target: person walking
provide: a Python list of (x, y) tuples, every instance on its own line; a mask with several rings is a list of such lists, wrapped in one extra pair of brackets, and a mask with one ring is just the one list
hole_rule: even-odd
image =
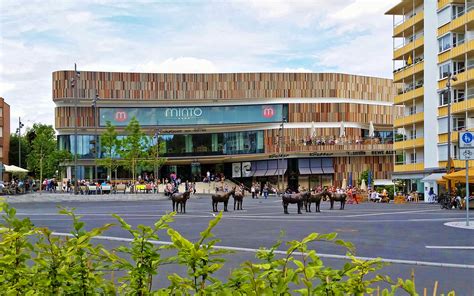
[(264, 199), (267, 199), (268, 197), (268, 189), (269, 191), (268, 183), (265, 183), (264, 188), (263, 186), (263, 191)]
[(255, 198), (256, 189), (255, 188), (255, 184), (253, 183), (251, 187), (252, 200), (253, 199)]

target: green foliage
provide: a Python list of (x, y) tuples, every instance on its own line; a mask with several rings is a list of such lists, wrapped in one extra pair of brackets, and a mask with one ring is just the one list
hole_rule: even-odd
[[(226, 282), (218, 279), (213, 275), (225, 265), (222, 255), (230, 253), (216, 246), (219, 240), (213, 238), (212, 232), (222, 218), (222, 213), (212, 220), (196, 242), (192, 242), (170, 227), (174, 214), (166, 214), (152, 226), (138, 225), (135, 229), (119, 216), (114, 215), (123, 229), (133, 236), (130, 244), (121, 246), (111, 252), (91, 241), (113, 225), (109, 224), (86, 231), (85, 225), (73, 211), (62, 209), (61, 213), (71, 218), (73, 229), (69, 237), (58, 237), (46, 228), (37, 228), (28, 219), (18, 220), (15, 210), (5, 203), (0, 203), (0, 211), (4, 212), (0, 228), (0, 291), (7, 295), (229, 295), (362, 295), (373, 294), (378, 283), (386, 283), (391, 286), (381, 292), (383, 296), (405, 295), (418, 296), (414, 281), (401, 279), (393, 280), (387, 276), (379, 275), (378, 271), (384, 266), (378, 259), (365, 261), (355, 257), (353, 244), (337, 239), (337, 233), (324, 234), (312, 233), (301, 240), (288, 241), (286, 251), (279, 250), (282, 245), (281, 239), (269, 249), (262, 248), (256, 253), (257, 263), (247, 261), (233, 271)], [(344, 249), (350, 260), (340, 270), (326, 266), (314, 248), (320, 242), (329, 243)], [(178, 264), (186, 267), (186, 275), (168, 274), (169, 286), (153, 290), (152, 282), (163, 264)], [(159, 231), (168, 234), (172, 242), (168, 245), (156, 246)], [(115, 279), (115, 272), (125, 273), (123, 277)], [(164, 257), (165, 252), (176, 252), (168, 257)], [(455, 296), (454, 290), (447, 295)]]
[(34, 124), (32, 128), (28, 130), (26, 136), (28, 140), (29, 149), (28, 147), (27, 166), (28, 170), (38, 176), (53, 177), (60, 164), (61, 163), (72, 158), (72, 156), (70, 152), (63, 150), (58, 150), (57, 147), (56, 138), (54, 129), (51, 125), (39, 124)]
[(112, 174), (113, 170), (117, 168), (119, 165), (117, 158), (117, 153), (119, 149), (121, 144), (117, 137), (118, 133), (116, 131), (115, 126), (112, 125), (110, 121), (106, 121), (106, 130), (100, 137), (100, 149), (103, 157), (97, 160), (98, 165), (101, 165), (107, 168), (109, 177), (112, 178)]
[(159, 266), (170, 262), (170, 259), (162, 259), (160, 251), (167, 246), (156, 247), (150, 240), (159, 240), (157, 232), (160, 230), (169, 228), (168, 223), (173, 222), (174, 212), (164, 216), (152, 226), (138, 225), (135, 230), (118, 215), (113, 215), (119, 222), (122, 228), (131, 234), (133, 238), (130, 246), (121, 246), (116, 250), (129, 255), (132, 261), (122, 258), (114, 254), (109, 254), (113, 261), (115, 268), (128, 272), (124, 277), (120, 279), (121, 285), (119, 288), (119, 292), (129, 295), (149, 295), (151, 291), (153, 276), (157, 275)]
[(21, 140), (21, 162), (23, 167), (26, 166), (26, 160), (29, 150), (29, 144), (25, 136), (24, 136), (19, 137), (16, 133), (10, 135), (10, 141), (9, 160), (9, 164), (19, 166), (19, 143)]
[(132, 176), (132, 180), (134, 180), (137, 172), (137, 167), (145, 165), (144, 159), (148, 158), (147, 157), (146, 152), (146, 148), (148, 145), (148, 139), (142, 131), (138, 121), (134, 116), (125, 129), (126, 137), (122, 140), (120, 144), (120, 148), (118, 152), (121, 158), (121, 164), (125, 167), (131, 170)]

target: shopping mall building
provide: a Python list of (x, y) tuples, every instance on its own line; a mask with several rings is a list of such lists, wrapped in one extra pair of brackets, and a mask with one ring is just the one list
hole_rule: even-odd
[[(370, 77), (330, 73), (232, 73), (210, 74), (124, 73), (106, 72), (80, 72), (76, 91), (71, 84), (75, 71), (58, 71), (53, 73), (53, 98), (55, 105), (55, 122), (60, 148), (75, 151), (75, 108), (77, 108), (77, 150), (80, 179), (94, 179), (94, 155), (93, 151), (95, 130), (102, 134), (107, 120), (116, 126), (120, 134), (133, 117), (137, 119), (147, 135), (164, 143), (164, 155), (167, 159), (166, 165), (160, 169), (160, 175), (165, 176), (174, 170), (181, 178), (200, 180), (209, 171), (213, 174), (223, 173), (227, 177), (247, 182), (251, 180), (268, 181), (276, 185), (278, 174), (284, 173), (286, 183), (292, 186), (301, 185), (305, 186), (341, 184), (343, 179), (352, 179), (355, 184), (363, 170), (371, 170), (374, 179), (391, 179), (394, 164), (393, 143), (393, 99), (395, 92), (392, 80)], [(97, 93), (99, 98), (97, 105), (98, 121), (94, 120), (92, 102)], [(70, 178), (74, 175), (73, 163), (64, 163), (65, 173)], [(107, 178), (106, 170), (99, 167), (99, 179)], [(119, 178), (129, 176), (125, 171), (119, 172)]]

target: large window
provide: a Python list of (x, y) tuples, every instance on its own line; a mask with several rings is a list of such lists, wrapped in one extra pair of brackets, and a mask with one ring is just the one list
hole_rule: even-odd
[(465, 118), (453, 118), (453, 130), (456, 131), (464, 129), (466, 127), (466, 123)]
[(439, 106), (443, 106), (448, 104), (449, 100), (449, 95), (447, 91), (443, 91), (439, 93)]
[[(246, 132), (214, 133), (212, 134), (198, 134), (182, 135), (178, 134), (170, 135), (159, 135), (159, 140), (162, 145), (160, 155), (172, 157), (189, 156), (224, 155), (264, 153), (264, 131), (248, 131)], [(93, 142), (94, 136), (90, 135), (80, 135), (78, 138), (78, 157), (84, 159), (91, 159), (94, 157), (93, 150)], [(58, 140), (60, 149), (70, 151), (74, 153), (74, 135), (59, 135)], [(156, 139), (150, 138), (150, 145), (156, 145)], [(103, 157), (99, 147), (99, 157)], [(125, 137), (119, 136), (120, 140)]]
[(446, 63), (439, 66), (439, 79), (443, 79), (448, 77), (448, 76), (451, 71), (451, 65), (450, 63)]
[(442, 52), (447, 50), (451, 48), (451, 34), (447, 34), (442, 37), (438, 38), (439, 52)]
[(277, 104), (270, 104), (268, 105), (255, 105), (213, 106), (205, 106), (201, 107), (197, 106), (188, 107), (184, 106), (171, 107), (141, 108), (100, 108), (100, 125), (105, 126), (108, 120), (115, 126), (126, 126), (134, 116), (138, 120), (141, 126), (184, 126), (207, 125), (235, 124), (258, 123), (270, 123), (281, 122), (283, 117), (287, 117), (287, 105)]

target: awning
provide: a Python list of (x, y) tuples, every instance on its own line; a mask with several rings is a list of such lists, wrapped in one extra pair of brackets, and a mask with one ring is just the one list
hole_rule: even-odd
[(258, 177), (265, 176), (267, 171), (268, 170), (256, 170), (254, 174), (253, 175), (254, 177)]
[(331, 158), (304, 158), (298, 159), (299, 173), (301, 175), (308, 175), (329, 174), (333, 174), (334, 172), (332, 160)]
[(286, 173), (287, 168), (288, 164), (286, 159), (282, 160), (278, 160), (258, 161), (252, 162), (252, 170), (254, 170), (253, 174), (251, 175), (254, 177), (273, 176), (280, 175)]
[(299, 174), (302, 175), (311, 175), (312, 173), (311, 169), (309, 168), (301, 168), (300, 166), (299, 170)]
[(444, 173), (434, 173), (430, 175), (429, 175), (421, 180), (421, 182), (435, 182), (443, 178), (446, 174)]
[(27, 170), (14, 165), (4, 165), (4, 171), (8, 173), (25, 173), (30, 172)]
[(323, 158), (321, 162), (322, 162), (322, 169), (325, 175), (326, 174), (333, 174), (335, 173), (333, 165), (333, 161), (332, 158)]
[[(451, 173), (445, 176), (443, 176), (441, 182), (446, 182), (449, 180), (451, 180), (453, 182), (466, 183), (466, 169)], [(474, 168), (469, 168), (468, 173), (468, 182), (470, 183), (474, 183)]]
[(395, 185), (392, 180), (386, 179), (375, 179), (374, 182), (374, 186), (393, 186)]

